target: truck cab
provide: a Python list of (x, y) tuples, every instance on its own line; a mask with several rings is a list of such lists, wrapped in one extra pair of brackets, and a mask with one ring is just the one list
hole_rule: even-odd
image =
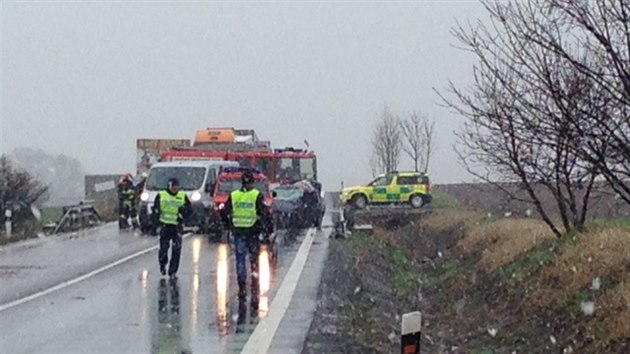
[(207, 232), (208, 226), (208, 216), (211, 212), (214, 204), (211, 194), (215, 187), (218, 175), (222, 169), (237, 166), (236, 162), (221, 160), (208, 160), (204, 161), (176, 161), (155, 163), (150, 170), (143, 191), (140, 196), (139, 213), (140, 226), (143, 232), (154, 232), (158, 222), (152, 218), (154, 200), (159, 192), (166, 189), (169, 178), (177, 178), (180, 183), (180, 189), (186, 193), (193, 210), (192, 216), (185, 221), (185, 226), (195, 228), (200, 232)]
[(229, 167), (223, 169), (219, 174), (213, 191), (212, 197), (214, 201), (214, 206), (210, 224), (211, 224), (210, 238), (218, 239), (223, 231), (223, 227), (220, 214), (231, 192), (241, 188), (241, 178), (244, 171), (248, 170), (252, 171), (254, 178), (254, 187), (260, 191), (263, 195), (265, 205), (269, 208), (271, 213), (275, 212), (275, 207), (273, 195), (269, 187), (269, 183), (265, 174), (259, 169), (243, 167)]

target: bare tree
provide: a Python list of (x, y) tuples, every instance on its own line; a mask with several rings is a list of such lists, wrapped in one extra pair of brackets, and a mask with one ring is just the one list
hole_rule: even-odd
[(411, 158), (414, 163), (414, 170), (417, 172), (421, 170), (427, 173), (431, 156), (435, 148), (435, 142), (433, 137), (435, 122), (430, 120), (427, 115), (419, 115), (413, 111), (406, 119), (401, 121), (401, 132), (405, 139), (401, 149)]
[(53, 156), (40, 149), (24, 148), (15, 148), (8, 156), (16, 168), (24, 169), (41, 183), (48, 186), (48, 191), (49, 197), (46, 204), (54, 206), (67, 205), (78, 202), (83, 199), (84, 181), (84, 173), (81, 164), (77, 159), (63, 155)]
[[(630, 129), (630, 0), (601, 0), (585, 1), (563, 0), (529, 1), (530, 6), (537, 6), (541, 9), (537, 11), (520, 6), (512, 8), (511, 12), (505, 12), (508, 18), (515, 14), (518, 25), (530, 33), (529, 40), (537, 46), (551, 52), (572, 68), (574, 74), (584, 77), (598, 94), (598, 108), (577, 106), (584, 121), (575, 120), (570, 123), (580, 134), (581, 138), (578, 145), (572, 146), (577, 154), (596, 167), (622, 199), (630, 204), (630, 185), (627, 181), (630, 177)], [(495, 13), (500, 7), (492, 6)], [(553, 19), (552, 26), (547, 24)]]
[(436, 149), (436, 144), (434, 138), (435, 125), (435, 121), (430, 122), (427, 120), (423, 127), (423, 133), (422, 135), (424, 139), (425, 150), (424, 159), (424, 172), (428, 172), (429, 167), (432, 155)]
[(376, 177), (381, 171), (379, 160), (374, 151), (372, 151), (370, 157), (369, 161), (369, 165), (372, 176), (372, 177)]
[[(607, 93), (599, 85), (564, 56), (549, 46), (532, 39), (542, 34), (555, 34), (558, 41), (562, 41), (568, 30), (561, 14), (550, 12), (549, 4), (556, 1), (529, 0), (525, 1), (501, 1), (483, 3), (493, 19), (490, 27), (478, 22), (477, 26), (459, 26), (453, 31), (465, 48), (475, 54), (479, 61), (474, 70), (474, 83), (468, 92), (451, 83), (450, 88), (456, 100), (445, 99), (448, 105), (468, 119), (458, 134), (460, 159), (469, 171), (478, 177), (501, 188), (512, 198), (532, 203), (543, 219), (558, 237), (567, 232), (583, 230), (588, 208), (588, 201), (600, 168), (581, 153), (579, 147), (591, 145), (593, 138), (584, 132), (598, 130), (590, 116), (601, 113), (607, 105)], [(580, 59), (587, 55), (588, 48), (577, 46), (572, 49)], [(517, 193), (502, 182), (516, 182), (525, 193)], [(543, 202), (545, 195), (552, 195), (553, 205)], [(559, 224), (552, 216), (556, 211), (560, 218)]]
[(28, 222), (33, 222), (32, 217), (31, 206), (36, 205), (40, 205), (48, 198), (47, 188), (40, 183), (27, 172), (19, 169), (15, 169), (9, 159), (4, 154), (0, 158), (0, 198), (0, 210), (12, 209), (13, 214), (13, 218), (16, 229), (21, 229), (27, 226)]
[(381, 172), (387, 172), (396, 170), (400, 161), (400, 157), (402, 148), (402, 136), (399, 119), (391, 113), (386, 106), (380, 118), (374, 127), (372, 139), (372, 154), (378, 168)]

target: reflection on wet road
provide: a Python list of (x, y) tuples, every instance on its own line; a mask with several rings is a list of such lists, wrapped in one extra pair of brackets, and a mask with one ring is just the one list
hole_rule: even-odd
[[(239, 352), (256, 325), (251, 325), (241, 334), (236, 334), (236, 281), (234, 255), (230, 245), (209, 243), (203, 236), (191, 236), (184, 240), (178, 281), (172, 283), (159, 275), (156, 251), (144, 254), (76, 284), (42, 297), (0, 312), (0, 352), (23, 353), (62, 352), (128, 352), (177, 353)], [(266, 317), (274, 295), (277, 282), (288, 268), (298, 244), (283, 248), (277, 270), (274, 262), (270, 262), (268, 249), (263, 247), (259, 258), (260, 292), (259, 317)], [(82, 249), (73, 249), (69, 242), (68, 254), (81, 254)], [(93, 246), (99, 247), (96, 239)], [(131, 235), (121, 234), (121, 238)]]
[(200, 260), (201, 248), (203, 239), (199, 237), (195, 237), (192, 242), (192, 295), (191, 299), (192, 311), (190, 319), (191, 319), (191, 326), (192, 332), (191, 334), (193, 337), (197, 335), (196, 331), (198, 323), (199, 298), (200, 280)]
[(228, 244), (219, 244), (217, 247), (217, 267), (216, 276), (217, 288), (216, 286), (217, 294), (217, 299), (216, 303), (217, 309), (217, 320), (219, 332), (222, 336), (228, 334), (229, 327), (228, 300), (228, 291), (229, 287), (228, 270)]
[(267, 245), (263, 245), (261, 251), (259, 258), (259, 271), (260, 275), (259, 280), (260, 289), (259, 310), (259, 317), (262, 318), (266, 316), (268, 312), (268, 293), (270, 288), (271, 280), (271, 274), (269, 262), (269, 253)]
[(180, 353), (187, 350), (182, 346), (181, 329), (180, 304), (179, 286), (176, 281), (169, 281), (161, 278), (158, 289), (158, 331), (155, 333), (151, 353)]

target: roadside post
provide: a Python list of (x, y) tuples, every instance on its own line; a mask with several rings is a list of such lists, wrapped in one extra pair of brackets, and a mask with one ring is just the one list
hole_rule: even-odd
[[(344, 207), (340, 203), (339, 208), (339, 220), (337, 223), (335, 233), (336, 233), (335, 237), (346, 237), (345, 219), (344, 214)], [(341, 189), (343, 192), (344, 185), (343, 180), (341, 183)]]
[(6, 235), (7, 237), (11, 237), (12, 233), (12, 211), (9, 209), (8, 208), (5, 212), (5, 227)]
[(401, 354), (420, 354), (420, 346), (421, 332), (422, 320), (421, 313), (417, 311), (415, 312), (407, 313), (402, 315), (401, 342)]

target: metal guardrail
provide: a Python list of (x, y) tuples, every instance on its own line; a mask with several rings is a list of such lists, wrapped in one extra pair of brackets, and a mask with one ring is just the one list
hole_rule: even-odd
[(405, 215), (416, 215), (418, 216), (431, 213), (435, 209), (429, 204), (419, 208), (414, 208), (407, 206), (371, 206), (365, 209), (359, 209), (351, 205), (346, 205), (335, 211), (331, 214), (334, 230), (331, 236), (339, 238), (347, 238), (351, 232), (360, 230), (366, 232), (372, 232), (372, 226), (369, 222), (371, 217), (378, 218), (385, 217), (395, 221), (397, 217)]
[(64, 232), (75, 231), (81, 229), (98, 225), (102, 223), (102, 219), (96, 209), (90, 204), (79, 203), (78, 205), (63, 207), (63, 215), (52, 231), (53, 234)]

